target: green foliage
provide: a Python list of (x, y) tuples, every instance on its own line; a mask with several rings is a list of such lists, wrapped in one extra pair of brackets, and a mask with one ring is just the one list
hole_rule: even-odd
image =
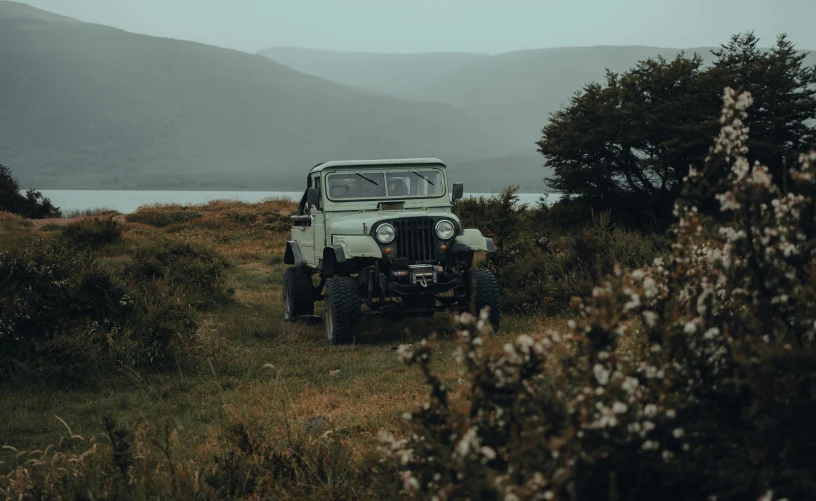
[(722, 116), (723, 130), (712, 149), (706, 171), (689, 173), (690, 184), (706, 186), (708, 171), (729, 164), (728, 189), (716, 196), (721, 210), (734, 216), (713, 234), (707, 230), (712, 221), (698, 211), (695, 199), (680, 199), (670, 259), (655, 259), (651, 265), (629, 271), (620, 269), (588, 297), (573, 304), (582, 317), (565, 331), (522, 335), (507, 343), (493, 337), (485, 311), (478, 319), (466, 313), (459, 316), (459, 348), (454, 354), (461, 367), (462, 382), (455, 400), (430, 367), (434, 350), (426, 341), (398, 348), (400, 359), (421, 369), (430, 391), (426, 402), (409, 415), (405, 438), (382, 432), (380, 445), (400, 481), (402, 495), (409, 499), (687, 500), (808, 499), (816, 497), (813, 415), (816, 411), (816, 284), (812, 279), (816, 265), (816, 211), (816, 150), (801, 156), (786, 191), (774, 183), (766, 165), (750, 165), (744, 123), (751, 96), (726, 89)]
[(816, 119), (816, 68), (804, 66), (805, 55), (795, 51), (793, 45), (782, 35), (770, 52), (757, 49), (758, 38), (750, 33), (736, 36), (719, 51), (714, 52), (715, 60), (712, 67), (704, 67), (701, 57), (680, 55), (673, 60), (647, 59), (623, 74), (608, 73), (605, 85), (591, 84), (573, 98), (567, 107), (553, 114), (538, 143), (540, 152), (555, 171), (548, 183), (556, 191), (573, 196), (570, 203), (582, 205), (585, 217), (590, 211), (611, 209), (617, 221), (626, 225), (664, 229), (670, 224), (675, 200), (679, 196), (689, 167), (702, 169), (708, 150), (709, 139), (717, 134), (718, 105), (716, 98), (722, 88), (734, 82), (753, 93), (760, 110), (745, 123), (752, 129), (751, 159), (770, 166), (772, 174), (784, 185), (787, 178), (785, 165), (792, 166), (799, 152), (816, 144), (812, 119)]
[(25, 196), (20, 194), (20, 187), (18, 183), (11, 173), (11, 169), (0, 164), (0, 211), (5, 211), (31, 218), (46, 218), (59, 217), (60, 213), (59, 209), (53, 206), (49, 199), (43, 197), (41, 193), (33, 190), (28, 190)]
[(103, 219), (96, 217), (81, 220), (64, 226), (62, 232), (62, 238), (79, 247), (90, 248), (97, 248), (120, 241), (123, 229), (121, 224), (111, 218)]
[[(19, 252), (0, 254), (0, 288), (5, 292), (0, 298), (0, 373), (63, 383), (87, 384), (117, 369), (161, 370), (187, 363), (193, 350), (199, 348), (195, 339), (197, 325), (192, 308), (202, 309), (227, 303), (232, 298), (223, 278), (226, 261), (210, 249), (172, 241), (137, 250), (132, 261), (121, 269), (101, 266), (88, 254), (80, 251), (62, 238), (49, 244), (39, 241)], [(69, 235), (86, 245), (100, 242), (100, 233), (82, 226)]]
[(184, 304), (174, 300), (169, 292), (151, 284), (135, 281), (120, 281), (112, 270), (99, 267), (94, 260), (59, 241), (48, 244), (38, 241), (21, 252), (0, 254), (0, 288), (5, 292), (0, 298), (0, 371), (6, 376), (14, 374), (63, 383), (88, 383), (117, 368), (158, 369), (170, 367), (184, 360), (185, 344), (190, 342), (195, 332), (196, 324)]
[(137, 283), (146, 284), (150, 287), (157, 283), (171, 295), (199, 309), (204, 309), (229, 303), (233, 291), (226, 286), (225, 272), (229, 263), (210, 248), (185, 242), (173, 241), (163, 241), (138, 248), (133, 255), (132, 261), (124, 267), (123, 274)]
[(485, 265), (496, 274), (502, 293), (502, 308), (511, 312), (559, 314), (568, 311), (571, 299), (575, 296), (585, 296), (591, 293), (593, 287), (613, 272), (615, 264), (637, 267), (650, 262), (667, 247), (663, 238), (655, 234), (643, 235), (637, 232), (614, 226), (608, 212), (592, 218), (589, 224), (585, 223), (567, 228), (562, 227), (563, 215), (545, 206), (531, 208), (518, 204), (517, 187), (504, 188), (497, 196), (464, 199), (457, 202), (454, 210), (466, 227), (477, 227), (487, 236), (493, 238), (496, 246), (495, 252), (485, 254)]

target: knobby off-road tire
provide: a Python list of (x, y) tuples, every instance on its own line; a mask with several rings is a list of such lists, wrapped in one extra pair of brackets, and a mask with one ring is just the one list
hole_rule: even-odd
[(500, 326), (501, 310), (501, 306), (499, 288), (497, 281), (493, 273), (489, 270), (481, 268), (473, 268), (465, 272), (465, 277), (466, 291), (469, 302), (468, 307), (475, 306), (475, 310), (474, 314), (479, 315), (482, 309), (486, 307), (490, 307), (489, 320), (493, 327), (494, 331), (498, 331)]
[(352, 277), (332, 277), (326, 283), (324, 297), (324, 319), (326, 327), (327, 340), (334, 344), (346, 343), (354, 340), (359, 333), (361, 321), (361, 298), (356, 283)]
[(295, 267), (286, 268), (284, 275), (283, 297), (284, 321), (295, 321), (300, 315), (312, 315), (314, 312), (314, 301), (313, 286), (311, 276), (311, 270), (307, 268)]

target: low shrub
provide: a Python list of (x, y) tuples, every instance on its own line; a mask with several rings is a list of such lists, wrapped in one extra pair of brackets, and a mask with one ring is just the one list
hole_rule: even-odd
[(225, 304), (230, 301), (233, 292), (226, 284), (225, 271), (228, 267), (228, 262), (213, 250), (207, 247), (179, 241), (164, 241), (140, 247), (134, 252), (131, 262), (124, 267), (123, 273), (130, 280), (151, 287), (157, 282), (174, 296), (199, 309), (203, 309)]
[(72, 244), (84, 248), (99, 248), (105, 245), (120, 242), (123, 229), (122, 225), (110, 217), (105, 219), (95, 218), (88, 218), (63, 226), (61, 237)]
[(16, 374), (54, 382), (69, 383), (88, 383), (120, 367), (159, 370), (184, 362), (186, 350), (195, 333), (196, 324), (186, 305), (178, 301), (162, 284), (136, 280), (121, 280), (113, 270), (100, 267), (92, 258), (59, 240), (49, 243), (38, 240), (21, 252), (0, 254), (0, 350), (0, 372), (5, 376)]
[(751, 98), (725, 89), (721, 134), (712, 149), (707, 173), (689, 172), (689, 192), (709, 192), (710, 170), (730, 165), (729, 184), (717, 198), (722, 211), (734, 218), (713, 235), (707, 235), (707, 223), (690, 197), (679, 201), (670, 257), (631, 271), (619, 270), (587, 298), (573, 302), (581, 318), (566, 331), (524, 335), (505, 343), (491, 336), (486, 310), (479, 319), (465, 313), (459, 317), (459, 347), (454, 355), (461, 367), (462, 382), (455, 399), (431, 371), (432, 347), (426, 342), (398, 349), (401, 359), (420, 368), (430, 389), (426, 403), (407, 416), (409, 430), (403, 438), (383, 432), (379, 440), (398, 481), (401, 494), (407, 499), (676, 500), (702, 499), (733, 500), (816, 499), (813, 416), (816, 412), (816, 283), (812, 280), (816, 266), (816, 176), (816, 150), (801, 157), (801, 166), (792, 170), (787, 193), (774, 185), (766, 167), (747, 162), (747, 134), (742, 125)]
[(128, 222), (140, 223), (159, 228), (164, 228), (171, 225), (187, 223), (195, 219), (200, 218), (202, 214), (198, 211), (176, 206), (168, 207), (157, 207), (148, 206), (146, 207), (140, 207), (137, 211), (126, 216)]
[(594, 286), (612, 273), (616, 264), (632, 267), (643, 266), (668, 249), (665, 238), (656, 234), (644, 235), (638, 232), (613, 226), (608, 213), (593, 216), (591, 222), (578, 227), (564, 228), (553, 224), (546, 207), (527, 207), (520, 204), (517, 193), (518, 187), (509, 187), (496, 196), (459, 200), (454, 209), (465, 227), (479, 227), (484, 235), (494, 239), (496, 251), (486, 255), (484, 265), (496, 274), (502, 293), (502, 309), (509, 312), (557, 314), (567, 312), (571, 298), (587, 296)]

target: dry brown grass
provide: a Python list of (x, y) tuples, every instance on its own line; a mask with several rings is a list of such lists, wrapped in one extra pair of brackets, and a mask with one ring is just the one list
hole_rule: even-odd
[[(282, 257), (288, 233), (267, 227), (266, 217), (285, 217), (296, 209), (292, 201), (272, 200), (257, 205), (220, 200), (194, 207), (156, 206), (141, 208), (136, 214), (149, 214), (145, 220), (177, 220), (162, 227), (135, 221), (125, 222), (121, 242), (103, 248), (98, 255), (110, 264), (126, 262), (137, 247), (174, 239), (212, 246), (232, 264), (228, 272), (229, 285), (235, 289), (235, 303), (212, 312), (200, 312), (198, 337), (203, 357), (200, 370), (169, 375), (136, 375), (114, 379), (101, 390), (81, 390), (56, 393), (47, 388), (0, 387), (8, 404), (0, 407), (0, 443), (27, 449), (43, 448), (59, 441), (65, 429), (53, 416), (60, 415), (79, 435), (105, 443), (102, 415), (111, 415), (133, 430), (139, 426), (160, 427), (165, 423), (180, 426), (179, 453), (184, 460), (199, 461), (223, 447), (224, 422), (237, 419), (261, 423), (275, 436), (298, 432), (309, 417), (323, 416), (355, 457), (361, 458), (373, 451), (375, 435), (382, 428), (399, 433), (402, 414), (421, 402), (426, 389), (419, 372), (400, 363), (394, 351), (400, 343), (417, 341), (437, 331), (435, 370), (453, 389), (460, 375), (452, 355), (455, 344), (449, 318), (440, 314), (432, 321), (410, 320), (396, 325), (377, 318), (367, 318), (363, 333), (354, 346), (330, 346), (325, 339), (323, 325), (283, 324), (281, 307)], [(506, 316), (499, 339), (508, 339), (520, 332), (539, 332), (565, 326), (565, 319)], [(0, 233), (11, 228), (28, 236), (34, 233), (21, 218), (0, 215)], [(8, 451), (0, 453), (0, 460), (13, 465), (16, 461)], [(44, 239), (57, 238), (56, 232), (35, 232)], [(177, 216), (191, 211), (197, 217)]]

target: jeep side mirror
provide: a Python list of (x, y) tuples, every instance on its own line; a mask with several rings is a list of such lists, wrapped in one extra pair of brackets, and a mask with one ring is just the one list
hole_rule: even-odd
[(315, 188), (307, 188), (307, 203), (310, 207), (312, 205), (319, 206), (320, 198), (320, 193), (319, 189)]
[(455, 201), (463, 198), (463, 183), (459, 182), (458, 183), (454, 183), (452, 187), (452, 201), (456, 202)]

